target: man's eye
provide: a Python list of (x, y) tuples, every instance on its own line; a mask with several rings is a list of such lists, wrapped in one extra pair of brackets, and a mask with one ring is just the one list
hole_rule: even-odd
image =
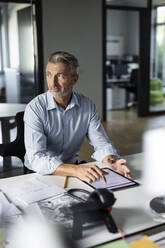
[(49, 72), (47, 72), (47, 77), (51, 78), (49, 77), (51, 77), (51, 73)]
[(63, 74), (58, 74), (58, 78), (64, 79), (65, 77), (65, 75)]

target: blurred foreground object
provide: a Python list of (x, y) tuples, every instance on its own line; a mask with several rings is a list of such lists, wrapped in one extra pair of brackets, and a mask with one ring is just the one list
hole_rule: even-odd
[(165, 179), (164, 181), (165, 175), (165, 160), (164, 156), (165, 152), (165, 129), (159, 128), (161, 129), (156, 129), (148, 131), (144, 134), (144, 144), (143, 142), (144, 150), (144, 171), (143, 182), (144, 188), (148, 194), (149, 194), (153, 197), (154, 197), (150, 202), (150, 206), (161, 222), (165, 222)]
[(74, 248), (76, 247), (74, 243), (70, 240), (64, 231), (59, 227), (49, 224), (48, 223), (45, 219), (36, 217), (27, 216), (12, 229), (11, 230), (9, 238), (10, 248), (56, 248), (54, 247), (63, 248), (70, 248), (70, 247)]

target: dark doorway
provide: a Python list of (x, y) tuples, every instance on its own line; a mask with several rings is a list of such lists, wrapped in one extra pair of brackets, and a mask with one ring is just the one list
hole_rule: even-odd
[(139, 12), (130, 10), (107, 9), (107, 24), (106, 57), (106, 100), (107, 118), (109, 115), (110, 110), (118, 110), (136, 108), (138, 103), (138, 89), (139, 61)]
[[(104, 120), (107, 120), (107, 106), (108, 98), (107, 90), (109, 87), (112, 92), (114, 88), (114, 101), (117, 106), (121, 109), (120, 107), (129, 109), (129, 103), (136, 103), (136, 106), (135, 106), (138, 116), (144, 116), (149, 114), (148, 107), (148, 98), (149, 76), (149, 62), (150, 30), (149, 22), (150, 16), (150, 10), (148, 6), (146, 0), (141, 6), (142, 0), (141, 2), (121, 1), (104, 1), (104, 21), (103, 19), (104, 27), (104, 41), (103, 54), (104, 52), (103, 85), (103, 112)], [(115, 12), (114, 17), (119, 11), (126, 18), (128, 22), (130, 15), (133, 20), (137, 19), (134, 25), (131, 21), (124, 27), (127, 28), (132, 25), (131, 30), (139, 30), (133, 35), (128, 31), (124, 38), (124, 43), (129, 37), (129, 46), (132, 45), (130, 41), (132, 38), (132, 43), (134, 43), (133, 39), (138, 35), (136, 38), (136, 43), (138, 46), (138, 53), (131, 53), (127, 51), (121, 52), (120, 49), (122, 50), (121, 46), (118, 46), (118, 54), (113, 54), (118, 44), (122, 43), (122, 37), (113, 37), (113, 34), (109, 40), (108, 33), (108, 28), (107, 23), (108, 15), (108, 11)], [(124, 32), (123, 21), (117, 20), (119, 24), (119, 28)], [(130, 72), (128, 71), (130, 63), (135, 64), (136, 68), (132, 68)], [(117, 29), (116, 22), (113, 23), (114, 30)], [(111, 77), (109, 83), (106, 76)], [(119, 14), (119, 19), (122, 17)], [(111, 102), (112, 104), (112, 99), (110, 95)], [(121, 93), (122, 95), (118, 94)]]
[(33, 98), (44, 91), (43, 70), (42, 40), (42, 32), (41, 9), (41, 1), (33, 1), (29, 3), (22, 1), (2, 1), (0, 3), (1, 12), (0, 13), (0, 32), (1, 54), (0, 52), (1, 60), (1, 72), (0, 79), (1, 83), (0, 88), (0, 102), (13, 103), (27, 103)]
[(20, 72), (20, 92), (21, 102), (24, 103), (29, 102), (29, 100), (35, 96), (35, 91), (34, 64), (34, 58), (33, 53), (34, 47), (32, 33), (33, 26), (32, 25), (31, 19), (32, 7), (30, 6), (23, 9), (19, 10), (18, 10), (17, 14), (18, 20), (18, 28), (19, 48), (19, 52)]

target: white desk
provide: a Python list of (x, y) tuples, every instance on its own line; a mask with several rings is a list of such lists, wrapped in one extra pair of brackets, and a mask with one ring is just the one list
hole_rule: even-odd
[[(15, 125), (15, 123), (10, 123), (10, 120), (14, 118), (17, 112), (20, 112), (25, 110), (26, 104), (14, 104), (4, 103), (0, 103), (0, 119), (1, 123), (2, 137), (2, 143), (6, 143), (10, 142), (10, 129), (12, 129)], [(7, 170), (11, 168), (11, 158), (8, 157), (3, 159), (3, 164), (4, 170)]]
[[(112, 211), (112, 214), (118, 226), (123, 230), (125, 235), (131, 234), (153, 227), (160, 225), (160, 223), (153, 221), (150, 212), (148, 205), (150, 199), (145, 194), (142, 186), (137, 186), (139, 187), (130, 188), (115, 192), (115, 196), (117, 199)], [(108, 232), (105, 226), (98, 226), (87, 230), (83, 232), (83, 239), (77, 242), (80, 246), (80, 244), (84, 247), (92, 247), (102, 243), (110, 241), (120, 237), (120, 234), (113, 234)], [(128, 165), (131, 169), (133, 178), (139, 182), (141, 182), (141, 175), (143, 154), (136, 154), (127, 157)], [(44, 177), (37, 175), (44, 181), (49, 182), (49, 184), (56, 184), (63, 187), (64, 181), (64, 177), (50, 176), (44, 176)], [(1, 179), (0, 184), (6, 184), (10, 188), (10, 182), (17, 182), (26, 178), (24, 177), (33, 177), (37, 174), (30, 174), (28, 175), (18, 176), (13, 178)], [(68, 188), (78, 187), (83, 188), (89, 189), (89, 187), (75, 178), (69, 178), (68, 183)], [(8, 195), (11, 200), (16, 204), (21, 207), (20, 203), (18, 202), (9, 195)]]
[(119, 78), (110, 78), (105, 81), (108, 83), (126, 83), (130, 82), (130, 77), (131, 76), (127, 77), (121, 78), (123, 77)]

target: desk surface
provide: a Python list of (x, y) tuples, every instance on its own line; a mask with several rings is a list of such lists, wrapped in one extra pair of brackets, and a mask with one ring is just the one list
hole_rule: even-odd
[(110, 78), (105, 81), (108, 83), (117, 83), (120, 82), (118, 83), (122, 82), (124, 83), (125, 82), (130, 82), (130, 77), (126, 77), (122, 78), (123, 77), (119, 78)]
[[(115, 196), (117, 200), (112, 210), (112, 214), (119, 228), (122, 229), (125, 235), (132, 234), (155, 226), (160, 225), (160, 223), (153, 221), (149, 207), (149, 202), (151, 199), (145, 194), (142, 186), (140, 186), (129, 188), (115, 192)], [(121, 236), (118, 234), (113, 234), (108, 232), (105, 226), (97, 226), (84, 231), (83, 232), (83, 239), (77, 242), (84, 247), (92, 247), (100, 244), (106, 242), (113, 240)], [(141, 177), (143, 154), (135, 154), (126, 157), (128, 163), (127, 163), (132, 172), (133, 179), (141, 183)], [(60, 186), (64, 186), (64, 177), (54, 176), (43, 176), (37, 175), (41, 180), (46, 182), (50, 184), (50, 185), (55, 184)], [(15, 182), (16, 183), (19, 181), (29, 177), (36, 177), (36, 173), (32, 174), (3, 179), (0, 180), (0, 185), (8, 185), (10, 188), (10, 182)], [(68, 188), (84, 188), (92, 190), (85, 184), (75, 178), (69, 178), (68, 183)], [(18, 201), (9, 195), (7, 196), (18, 206), (22, 207)]]
[(5, 118), (14, 117), (18, 111), (19, 112), (20, 112), (25, 110), (26, 104), (18, 104), (12, 103), (14, 104), (10, 103), (12, 104), (6, 103), (0, 103), (0, 120), (1, 118)]

